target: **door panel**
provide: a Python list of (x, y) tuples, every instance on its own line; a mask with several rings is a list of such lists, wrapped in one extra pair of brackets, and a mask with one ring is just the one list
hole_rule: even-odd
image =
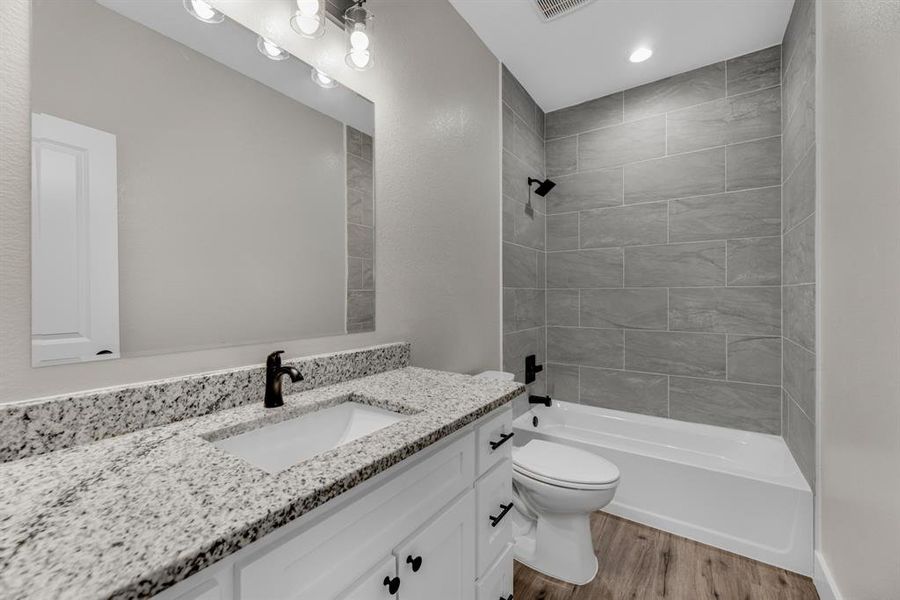
[(111, 134), (45, 114), (32, 114), (32, 352), (34, 366), (119, 357), (116, 138)]
[(389, 586), (385, 584), (385, 580), (391, 580), (396, 577), (397, 572), (396, 565), (396, 559), (394, 555), (389, 555), (378, 562), (377, 566), (372, 569), (355, 582), (346, 590), (337, 596), (341, 600), (387, 600), (398, 597), (397, 593), (391, 595)]
[[(404, 600), (455, 600), (474, 597), (475, 562), (472, 550), (474, 546), (474, 518), (475, 506), (474, 491), (470, 491), (396, 550), (401, 581), (400, 598)], [(413, 571), (416, 561), (421, 556), (421, 561), (417, 571)]]

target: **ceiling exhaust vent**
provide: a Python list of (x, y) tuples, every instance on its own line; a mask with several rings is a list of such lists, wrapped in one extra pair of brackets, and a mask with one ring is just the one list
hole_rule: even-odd
[(594, 0), (535, 0), (536, 5), (546, 21), (550, 21), (565, 15), (593, 1)]

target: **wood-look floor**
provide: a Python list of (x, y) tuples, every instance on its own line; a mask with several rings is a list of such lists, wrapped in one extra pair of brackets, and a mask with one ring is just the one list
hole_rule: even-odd
[(514, 586), (514, 600), (819, 600), (813, 582), (809, 578), (652, 528), (601, 512), (592, 514), (592, 533), (600, 571), (592, 582), (583, 586), (574, 586), (546, 577), (519, 563), (515, 563)]

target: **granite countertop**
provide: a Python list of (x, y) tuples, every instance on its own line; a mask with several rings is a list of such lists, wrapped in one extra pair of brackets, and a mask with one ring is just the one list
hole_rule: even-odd
[[(32, 598), (134, 598), (151, 596), (195, 573), (348, 490), (509, 401), (525, 390), (521, 384), (408, 367), (287, 396), (284, 407), (266, 410), (260, 403), (226, 410), (0, 465), (0, 597), (5, 599)], [(207, 442), (348, 400), (378, 406), (408, 415), (400, 422), (271, 475)]]

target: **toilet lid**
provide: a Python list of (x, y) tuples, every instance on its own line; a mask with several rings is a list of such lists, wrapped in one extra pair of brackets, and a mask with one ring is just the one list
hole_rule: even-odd
[(597, 455), (582, 449), (542, 440), (535, 439), (530, 441), (521, 447), (513, 448), (512, 457), (514, 467), (522, 473), (544, 481), (555, 481), (564, 484), (599, 485), (616, 482), (620, 476), (618, 468), (611, 462)]

